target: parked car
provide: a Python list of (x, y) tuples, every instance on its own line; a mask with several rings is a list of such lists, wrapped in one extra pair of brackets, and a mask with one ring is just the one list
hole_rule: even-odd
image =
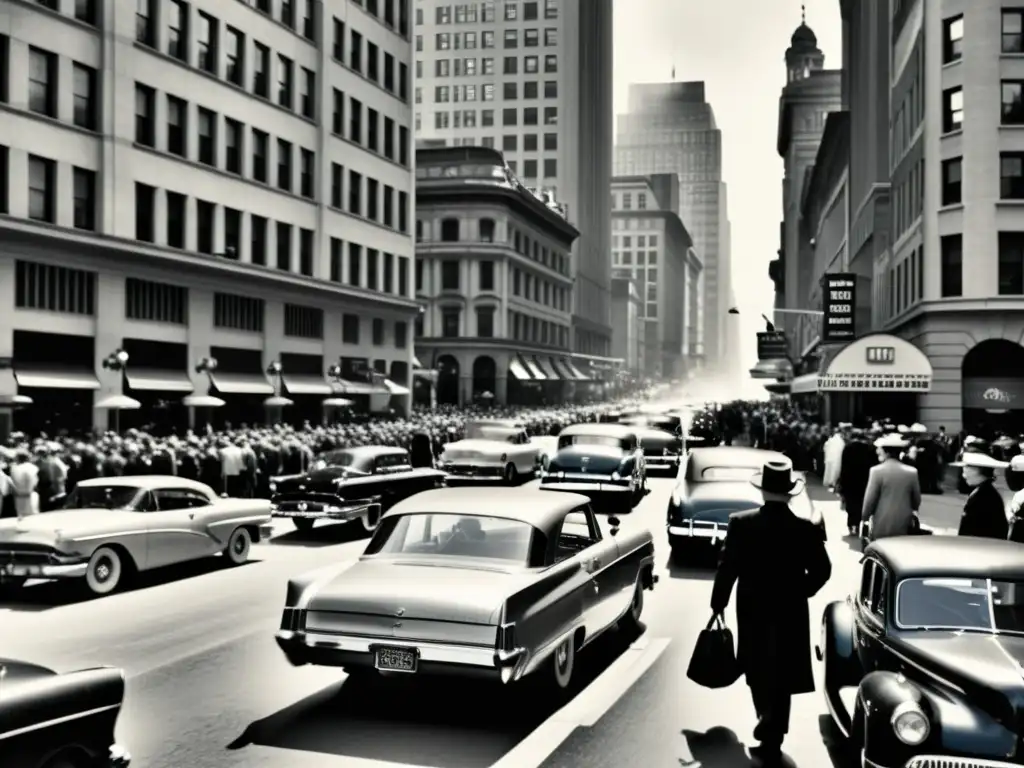
[(565, 491), (584, 494), (596, 499), (616, 501), (623, 498), (628, 500), (627, 510), (635, 507), (646, 493), (646, 463), (636, 429), (619, 424), (583, 423), (565, 427), (558, 436), (558, 451), (549, 461), (547, 469), (542, 473), (541, 486), (543, 490)]
[(290, 518), (299, 531), (311, 530), (317, 520), (332, 520), (360, 524), (365, 532), (371, 533), (379, 523), (381, 512), (401, 500), (419, 492), (443, 485), (445, 473), (431, 468), (414, 468), (407, 451), (403, 448), (383, 446), (365, 446), (328, 451), (319, 455), (306, 473), (272, 478), (270, 485), (272, 496), (271, 514), (275, 517)]
[(8, 589), (21, 587), (29, 579), (81, 579), (91, 593), (98, 595), (110, 594), (136, 573), (221, 554), (228, 565), (241, 565), (248, 560), (252, 544), (272, 537), (270, 501), (220, 497), (208, 485), (179, 477), (155, 475), (89, 479), (79, 482), (67, 497), (63, 509), (19, 519), (0, 519), (0, 585)]
[(344, 666), (350, 673), (368, 672), (475, 676), (510, 683), (537, 672), (561, 690), (571, 685), (576, 655), (611, 626), (635, 627), (642, 616), (644, 590), (654, 588), (654, 544), (648, 529), (620, 533), (617, 519), (608, 518), (606, 531), (583, 496), (522, 489), (502, 496), (471, 487), (430, 490), (399, 503), (386, 514), (359, 561), (290, 580), (277, 643), (292, 665)]
[(60, 674), (51, 669), (22, 661), (0, 658), (0, 763), (14, 768), (128, 768), (131, 758), (126, 749), (115, 742), (114, 735), (124, 696), (126, 678), (120, 669), (104, 667)]
[[(725, 541), (730, 517), (733, 513), (758, 508), (763, 504), (763, 497), (760, 491), (750, 483), (751, 478), (769, 461), (786, 461), (785, 455), (777, 452), (740, 446), (695, 446), (689, 450), (667, 506), (667, 531), (673, 559), (680, 563), (694, 559), (706, 560), (709, 553)], [(789, 505), (794, 514), (815, 523), (825, 537), (825, 523), (805, 489), (791, 499)]]
[(522, 426), (512, 421), (492, 420), (480, 420), (467, 422), (464, 439), (447, 444), (444, 448), (440, 458), (440, 468), (448, 474), (450, 480), (461, 481), (490, 481), (501, 480), (510, 485), (516, 484), (522, 476), (533, 477), (540, 465), (540, 451), (537, 445), (533, 444)]
[[(884, 538), (869, 545), (863, 557), (860, 585), (846, 601), (830, 603), (824, 612), (817, 656), (823, 662), (825, 697), (833, 722), (861, 755), (862, 765), (934, 768), (1009, 768), (1024, 764), (1020, 741), (1024, 710), (1024, 545), (1003, 540), (948, 536)], [(839, 693), (844, 689), (857, 689), (852, 710), (847, 708)]]

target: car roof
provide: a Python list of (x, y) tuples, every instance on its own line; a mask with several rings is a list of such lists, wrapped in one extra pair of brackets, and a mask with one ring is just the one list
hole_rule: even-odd
[(699, 478), (705, 469), (712, 467), (744, 467), (759, 468), (769, 461), (786, 460), (786, 456), (780, 452), (743, 446), (708, 446), (690, 448), (688, 476), (696, 478), (695, 482), (700, 482)]
[(369, 446), (359, 446), (340, 448), (335, 448), (325, 451), (324, 453), (334, 453), (345, 452), (360, 457), (367, 457), (374, 458), (382, 455), (407, 454), (406, 449), (400, 447), (390, 446), (385, 446), (371, 445)]
[(466, 424), (476, 424), (486, 426), (501, 426), (511, 428), (521, 429), (523, 427), (522, 423), (514, 419), (494, 419), (480, 418), (478, 419), (471, 419), (467, 420)]
[(942, 576), (968, 578), (1001, 578), (1024, 579), (1024, 546), (1018, 543), (1000, 539), (937, 535), (922, 535), (884, 538), (870, 544), (864, 554), (876, 556), (889, 568), (897, 579), (928, 576)]
[(596, 435), (623, 438), (636, 435), (636, 429), (630, 426), (612, 423), (578, 423), (566, 427), (559, 432), (559, 437), (566, 435)]
[(103, 477), (81, 480), (76, 485), (82, 487), (122, 486), (137, 487), (148, 490), (171, 487), (185, 488), (206, 493), (212, 492), (211, 488), (203, 483), (189, 479), (170, 475), (134, 475), (130, 476)]
[(547, 531), (564, 519), (565, 515), (582, 505), (588, 504), (590, 499), (580, 494), (548, 491), (537, 488), (519, 488), (496, 495), (493, 488), (461, 487), (447, 487), (421, 492), (394, 505), (383, 517), (414, 513), (435, 513), (491, 517), (527, 523), (536, 528)]

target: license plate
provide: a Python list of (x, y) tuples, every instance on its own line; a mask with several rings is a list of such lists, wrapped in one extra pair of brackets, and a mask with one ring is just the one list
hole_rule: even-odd
[(416, 673), (418, 665), (418, 650), (410, 648), (386, 647), (375, 648), (375, 666), (377, 670), (410, 673)]

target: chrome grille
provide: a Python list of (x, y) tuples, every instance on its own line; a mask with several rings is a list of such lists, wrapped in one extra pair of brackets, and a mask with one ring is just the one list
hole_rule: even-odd
[(45, 565), (56, 561), (56, 553), (51, 549), (36, 545), (5, 545), (0, 550), (0, 566), (7, 565)]
[(964, 757), (955, 757), (927, 755), (914, 757), (906, 763), (905, 768), (1016, 768), (1016, 764), (1006, 762)]

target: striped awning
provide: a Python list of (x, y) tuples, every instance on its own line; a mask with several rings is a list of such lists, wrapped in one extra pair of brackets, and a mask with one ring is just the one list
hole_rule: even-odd
[(553, 366), (558, 373), (560, 378), (568, 381), (572, 381), (576, 378), (567, 362), (564, 358), (554, 357), (551, 358)]
[(531, 380), (531, 376), (525, 365), (516, 355), (510, 358), (509, 367), (509, 372), (516, 380), (523, 381), (527, 381)]
[(322, 376), (310, 374), (282, 374), (282, 381), (289, 394), (296, 395), (321, 395), (328, 396), (334, 393), (330, 383)]
[(589, 381), (590, 377), (584, 374), (571, 359), (570, 359), (565, 362), (576, 381)]
[(339, 380), (331, 385), (333, 394), (342, 395), (390, 395), (390, 391), (383, 385), (376, 385), (366, 382), (357, 382), (346, 380)]
[(542, 381), (547, 379), (543, 371), (531, 356), (525, 356), (521, 358), (525, 366), (533, 379)]
[(275, 389), (264, 373), (232, 373), (217, 371), (209, 373), (211, 381), (218, 392), (225, 394), (250, 394), (275, 395)]
[(384, 379), (383, 382), (384, 387), (388, 390), (391, 395), (403, 396), (410, 394), (409, 388), (398, 384), (389, 379)]
[(193, 386), (186, 371), (139, 368), (129, 367), (125, 372), (130, 389), (138, 391), (193, 392)]
[(546, 379), (558, 381), (561, 378), (553, 366), (549, 357), (541, 356), (534, 356), (533, 360), (540, 368), (544, 374)]
[(26, 388), (96, 390), (100, 389), (100, 383), (94, 372), (88, 369), (64, 368), (57, 366), (43, 366), (19, 365), (15, 368), (14, 374), (18, 386)]

